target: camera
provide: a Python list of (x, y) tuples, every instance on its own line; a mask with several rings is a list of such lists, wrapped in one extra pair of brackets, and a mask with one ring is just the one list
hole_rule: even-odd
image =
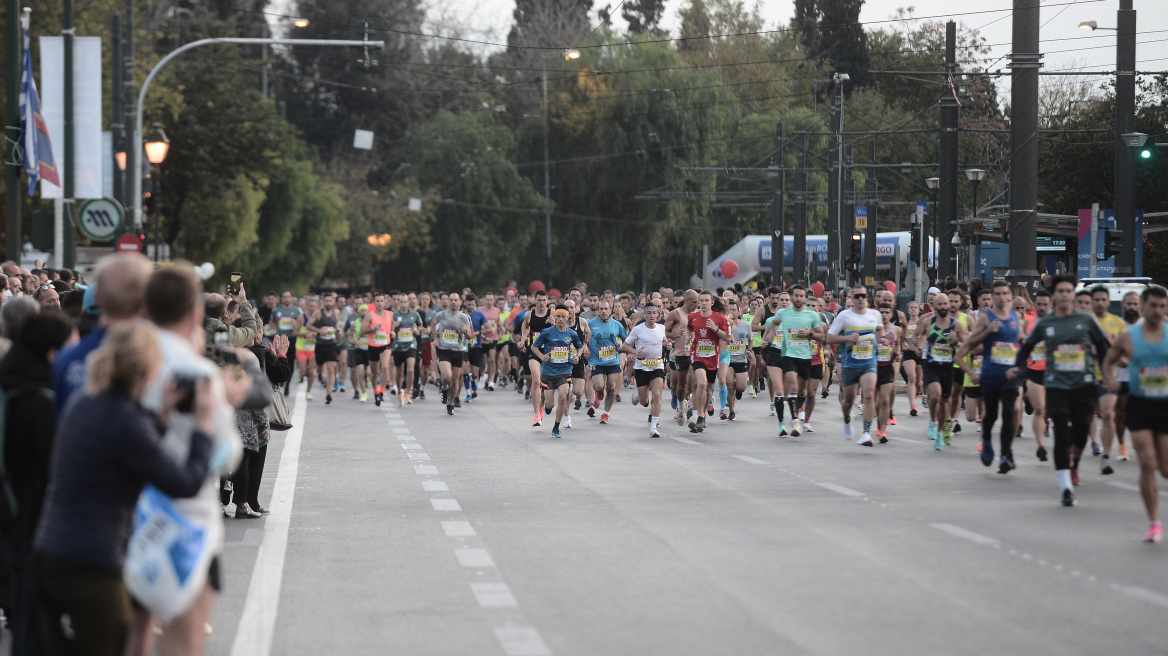
[(205, 378), (200, 376), (192, 376), (181, 374), (176, 374), (174, 378), (174, 389), (181, 395), (179, 400), (175, 407), (176, 411), (190, 414), (193, 410), (193, 404), (196, 387), (198, 382)]
[(230, 345), (226, 328), (223, 328), (215, 331), (213, 339), (213, 348), (212, 359), (221, 365), (228, 364), (239, 364), (238, 356)]

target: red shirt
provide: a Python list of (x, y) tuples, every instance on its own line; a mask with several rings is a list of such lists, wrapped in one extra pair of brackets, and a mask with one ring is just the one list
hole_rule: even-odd
[(725, 333), (729, 332), (728, 322), (722, 314), (713, 311), (709, 317), (703, 317), (699, 311), (688, 314), (687, 325), (694, 337), (690, 352), (692, 361), (703, 363), (708, 370), (717, 371), (720, 346), (720, 340), (715, 331), (709, 327), (711, 323), (718, 329)]

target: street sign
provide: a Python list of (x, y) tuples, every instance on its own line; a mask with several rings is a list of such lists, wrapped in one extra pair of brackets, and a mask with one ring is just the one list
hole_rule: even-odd
[(857, 206), (855, 209), (855, 226), (856, 230), (867, 230), (867, 206)]
[(117, 238), (115, 245), (115, 250), (119, 253), (140, 253), (142, 250), (141, 242), (137, 235), (131, 234), (125, 234)]
[(118, 201), (109, 197), (87, 200), (81, 207), (77, 219), (78, 227), (94, 241), (108, 241), (114, 238), (124, 221), (124, 210)]
[(876, 279), (872, 276), (866, 276), (865, 279), (865, 284), (866, 286), (870, 286), (874, 285)]

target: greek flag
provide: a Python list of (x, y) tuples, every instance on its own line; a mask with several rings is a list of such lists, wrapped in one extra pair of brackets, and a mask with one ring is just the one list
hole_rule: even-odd
[(33, 196), (38, 180), (43, 179), (60, 187), (59, 177), (52, 150), (48, 129), (41, 112), (40, 102), (32, 72), (29, 33), (29, 15), (27, 11), (21, 19), (22, 29), (22, 69), (20, 99), (21, 135), (23, 150), (23, 165), (29, 180), (29, 195)]

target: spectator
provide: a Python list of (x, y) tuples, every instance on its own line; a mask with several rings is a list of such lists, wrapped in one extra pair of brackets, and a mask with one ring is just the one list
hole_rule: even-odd
[(141, 316), (145, 289), (152, 265), (145, 257), (135, 254), (110, 255), (99, 261), (95, 271), (95, 284), (89, 287), (83, 300), (83, 309), (90, 314), (99, 314), (98, 324), (75, 346), (60, 353), (54, 364), (54, 388), (57, 396), (56, 403), (57, 415), (60, 416), (71, 397), (84, 386), (87, 377), (86, 368), (86, 358), (100, 346), (108, 329), (118, 324)]
[(55, 288), (50, 284), (42, 284), (33, 291), (33, 297), (36, 302), (43, 307), (55, 308), (59, 310), (61, 306), (59, 295)]
[(32, 576), (31, 557), (32, 545), (48, 482), (53, 437), (56, 425), (53, 403), (51, 362), (64, 346), (76, 341), (76, 331), (71, 321), (59, 312), (48, 310), (27, 317), (20, 332), (20, 337), (0, 363), (0, 387), (5, 393), (4, 451), (3, 455), (15, 497), (17, 514), (15, 522), (4, 534), (5, 559), (12, 588), (8, 613), (13, 635), (12, 654), (44, 654), (40, 623), (31, 594)]
[(4, 303), (0, 311), (0, 332), (2, 332), (2, 339), (0, 339), (0, 357), (6, 355), (17, 336), (23, 323), (31, 316), (37, 314), (40, 308), (35, 302), (28, 298), (20, 297)]
[[(144, 394), (158, 375), (162, 354), (154, 327), (142, 320), (132, 320), (109, 329), (102, 346), (91, 354), (85, 391), (74, 400), (62, 416), (52, 460), (50, 480), (43, 515), (35, 537), (34, 592), (41, 615), (43, 634), (50, 654), (123, 655), (131, 617), (130, 599), (121, 574), (136, 501), (148, 482), (174, 498), (195, 495), (206, 478), (216, 410), (208, 381), (199, 381), (193, 396), (193, 429), (188, 451), (180, 462), (167, 452), (156, 427), (159, 418), (139, 404)], [(172, 413), (178, 398), (172, 394), (160, 409), (162, 418)]]
[(242, 282), (237, 294), (230, 299), (236, 302), (242, 323), (241, 327), (233, 326), (225, 297), (215, 293), (207, 293), (205, 299), (205, 316), (204, 325), (206, 345), (209, 350), (212, 346), (215, 332), (227, 331), (228, 340), (232, 347), (243, 348), (250, 346), (260, 331), (255, 315), (247, 299)]

